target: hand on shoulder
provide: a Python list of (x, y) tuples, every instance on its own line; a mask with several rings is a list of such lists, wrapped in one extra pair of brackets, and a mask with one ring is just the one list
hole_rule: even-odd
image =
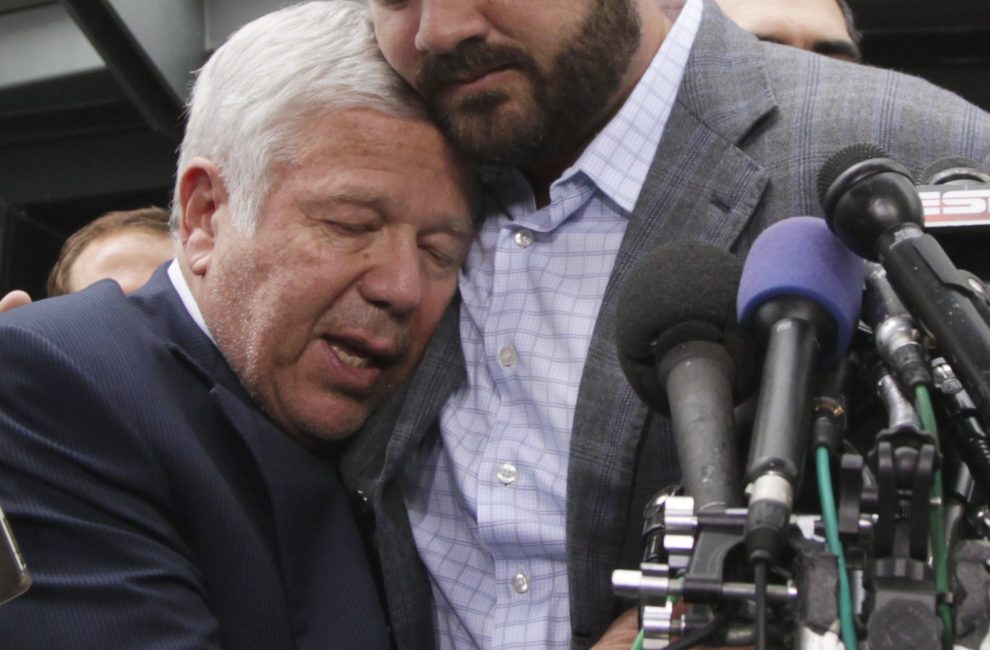
[(5, 312), (15, 308), (29, 304), (32, 302), (31, 297), (26, 292), (19, 290), (13, 290), (0, 299), (0, 312)]

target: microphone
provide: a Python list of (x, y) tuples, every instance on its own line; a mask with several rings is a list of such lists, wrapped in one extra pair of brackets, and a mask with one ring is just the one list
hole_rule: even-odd
[(985, 300), (952, 263), (936, 240), (922, 231), (924, 220), (922, 204), (909, 172), (875, 145), (859, 144), (840, 150), (826, 162), (819, 174), (819, 192), (829, 228), (851, 249), (863, 257), (881, 264), (898, 296), (931, 335), (962, 381), (979, 410), (984, 426), (990, 424), (990, 328)]
[(990, 173), (982, 170), (976, 162), (964, 157), (947, 157), (933, 163), (921, 174), (922, 184), (916, 188), (922, 201), (925, 229), (940, 243), (951, 260), (958, 267), (972, 272), (984, 282), (990, 281), (990, 257), (986, 253), (990, 240)]
[(979, 163), (965, 157), (951, 156), (935, 160), (921, 175), (924, 184), (934, 186), (947, 185), (968, 187), (972, 182), (978, 185), (990, 183), (990, 173), (979, 168)]
[(751, 562), (773, 562), (779, 553), (811, 438), (812, 391), (819, 368), (836, 365), (845, 354), (857, 326), (863, 286), (863, 263), (830, 232), (823, 220), (811, 217), (795, 217), (775, 223), (757, 237), (743, 267), (737, 303), (740, 325), (749, 328), (767, 345), (746, 474), (750, 495), (746, 526), (747, 551)]
[(618, 300), (616, 329), (618, 356), (627, 379), (639, 397), (657, 411), (670, 417), (686, 493), (694, 498), (696, 511), (742, 505), (733, 421), (733, 405), (742, 402), (752, 389), (753, 363), (735, 320), (734, 305), (740, 274), (740, 263), (730, 254), (704, 241), (678, 241), (662, 245), (641, 259), (631, 271)]

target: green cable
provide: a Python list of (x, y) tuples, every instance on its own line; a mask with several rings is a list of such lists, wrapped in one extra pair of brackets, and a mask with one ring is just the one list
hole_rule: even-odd
[(826, 539), (829, 550), (837, 559), (839, 585), (838, 602), (841, 637), (846, 650), (858, 650), (859, 646), (854, 617), (851, 590), (843, 551), (838, 532), (838, 519), (831, 478), (828, 448), (823, 445), (816, 448), (816, 466), (821, 504), (822, 516), (826, 534)]
[[(932, 552), (935, 583), (937, 593), (947, 595), (949, 591), (944, 506), (942, 498), (942, 479), (941, 468), (936, 468), (931, 494), (937, 505), (930, 512), (930, 525), (932, 541)], [(931, 398), (926, 386), (920, 383), (915, 389), (916, 408), (925, 431), (931, 433), (936, 451), (939, 450), (936, 422)], [(944, 601), (938, 605), (938, 613), (943, 625), (942, 650), (952, 650), (954, 646), (954, 630), (951, 609), (948, 603)]]

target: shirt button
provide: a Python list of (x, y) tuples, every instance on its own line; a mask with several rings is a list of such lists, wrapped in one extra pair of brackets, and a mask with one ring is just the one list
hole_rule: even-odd
[(512, 581), (512, 587), (515, 592), (521, 594), (526, 593), (529, 589), (529, 580), (527, 574), (520, 572), (513, 576)]
[(533, 244), (535, 238), (533, 232), (527, 229), (520, 229), (515, 232), (513, 237), (516, 244), (521, 248), (527, 248)]
[(516, 363), (518, 358), (517, 352), (513, 345), (509, 344), (502, 348), (499, 353), (499, 359), (503, 366), (510, 367)]
[(496, 476), (501, 483), (505, 485), (508, 485), (514, 482), (518, 477), (518, 470), (516, 466), (510, 462), (506, 462), (499, 466)]

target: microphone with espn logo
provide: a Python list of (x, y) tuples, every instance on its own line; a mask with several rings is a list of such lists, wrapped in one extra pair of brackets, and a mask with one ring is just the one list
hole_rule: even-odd
[(923, 205), (925, 230), (938, 240), (955, 265), (980, 277), (985, 283), (990, 281), (990, 255), (986, 254), (990, 246), (990, 173), (979, 168), (979, 164), (969, 159), (960, 157), (951, 157), (935, 161), (922, 175), (923, 183), (916, 188)]

